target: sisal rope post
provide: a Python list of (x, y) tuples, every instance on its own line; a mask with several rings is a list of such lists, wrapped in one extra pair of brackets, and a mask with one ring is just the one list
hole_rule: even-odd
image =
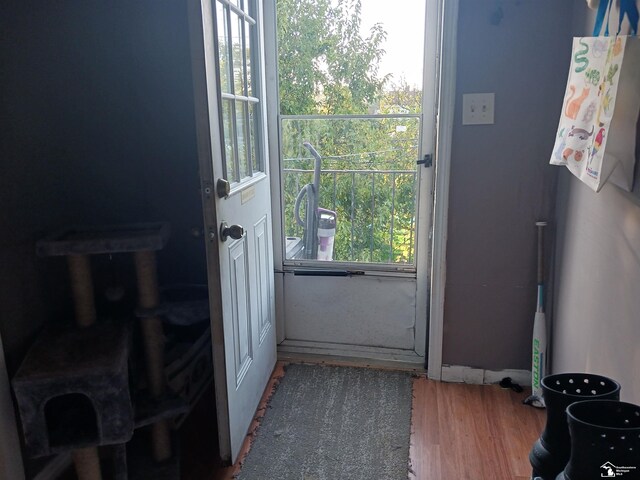
[(170, 459), (172, 455), (170, 438), (169, 424), (167, 420), (162, 420), (151, 425), (151, 437), (153, 458), (159, 462)]
[(89, 447), (73, 450), (72, 455), (78, 480), (102, 480), (98, 451), (97, 447)]
[(86, 255), (69, 255), (67, 258), (76, 317), (76, 323), (81, 328), (93, 325), (96, 321), (96, 312), (94, 299), (93, 284), (91, 273), (90, 258)]
[[(160, 398), (164, 391), (165, 384), (164, 373), (164, 337), (162, 323), (159, 317), (142, 317), (141, 323), (149, 388), (152, 398)], [(144, 309), (151, 309), (157, 307), (159, 303), (159, 291), (158, 287), (155, 252), (151, 251), (140, 251), (134, 253), (134, 258), (137, 278), (139, 302), (139, 306)], [(155, 460), (159, 462), (169, 459), (171, 455), (171, 447), (168, 421), (163, 420), (151, 426), (151, 430), (153, 455)]]
[(147, 377), (150, 393), (153, 398), (158, 398), (163, 395), (165, 383), (163, 366), (164, 364), (164, 338), (162, 322), (158, 317), (145, 317), (140, 320), (144, 346), (146, 363)]
[[(70, 276), (70, 280), (75, 310), (76, 323), (78, 327), (83, 328), (93, 325), (96, 321), (96, 314), (90, 260), (87, 255), (68, 255), (67, 260)], [(88, 447), (74, 450), (72, 456), (78, 480), (102, 480), (98, 451), (97, 447)]]

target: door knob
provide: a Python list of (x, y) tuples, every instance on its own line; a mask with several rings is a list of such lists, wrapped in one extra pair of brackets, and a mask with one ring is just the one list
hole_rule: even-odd
[(234, 225), (228, 226), (226, 222), (222, 222), (220, 230), (220, 237), (223, 242), (227, 240), (230, 237), (237, 240), (243, 237), (245, 233), (245, 229), (240, 225)]

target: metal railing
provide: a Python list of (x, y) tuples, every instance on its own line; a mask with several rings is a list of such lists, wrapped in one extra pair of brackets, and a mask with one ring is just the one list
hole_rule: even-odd
[(421, 117), (416, 114), (377, 115), (281, 116), (282, 191), (284, 211), (283, 221), (285, 237), (301, 237), (305, 234), (296, 221), (295, 206), (297, 195), (305, 185), (313, 183), (315, 162), (304, 145), (308, 141), (321, 156), (317, 207), (337, 212), (336, 231), (333, 260), (341, 262), (353, 262), (412, 265), (415, 257), (415, 218), (417, 187), (416, 161), (418, 157)]
[[(412, 263), (414, 254), (415, 216), (415, 187), (417, 174), (415, 170), (391, 170), (330, 169), (321, 171), (321, 192), (319, 206), (338, 212), (338, 222), (334, 259), (338, 261), (347, 261), (385, 263)], [(282, 171), (285, 188), (285, 198), (293, 198), (307, 182), (314, 170), (286, 168)], [(287, 236), (303, 236), (302, 227), (285, 217), (285, 227)], [(385, 208), (377, 208), (383, 201)], [(348, 256), (343, 256), (346, 249)]]

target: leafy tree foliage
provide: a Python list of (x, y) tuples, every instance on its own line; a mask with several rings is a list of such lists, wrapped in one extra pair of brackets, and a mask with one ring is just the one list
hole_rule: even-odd
[(387, 34), (379, 23), (374, 25), (367, 36), (363, 38), (360, 33), (361, 21), (361, 0), (338, 0), (334, 6), (330, 0), (278, 0), (278, 32), (280, 97), (281, 113), (287, 115), (318, 114), (346, 114), (367, 113), (369, 106), (376, 102), (387, 79), (378, 77), (380, 59), (385, 54), (382, 46)]

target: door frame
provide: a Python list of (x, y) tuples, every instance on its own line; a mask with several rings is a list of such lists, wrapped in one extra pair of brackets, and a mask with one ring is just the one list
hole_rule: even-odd
[(457, 33), (459, 0), (437, 0), (438, 5), (439, 27), (438, 37), (440, 58), (438, 62), (439, 74), (437, 89), (439, 93), (437, 104), (436, 147), (434, 154), (435, 176), (434, 210), (432, 231), (429, 315), (429, 327), (427, 367), (428, 378), (442, 380), (443, 348), (444, 309), (446, 278), (446, 258), (451, 152), (455, 111), (456, 82)]
[[(442, 367), (445, 286), (446, 280), (446, 250), (448, 219), (448, 206), (451, 148), (456, 88), (456, 40), (459, 0), (426, 0), (426, 19), (430, 15), (438, 18), (438, 29), (425, 29), (425, 51), (430, 45), (437, 50), (432, 62), (424, 62), (424, 78), (433, 79), (433, 87), (425, 90), (423, 106), (429, 100), (433, 109), (430, 114), (423, 108), (422, 154), (432, 152), (434, 156), (431, 186), (421, 185), (421, 195), (432, 195), (431, 211), (418, 211), (418, 215), (430, 221), (421, 228), (423, 244), (418, 246), (416, 268), (430, 271), (417, 285), (416, 306), (416, 315), (427, 316), (426, 331), (416, 331), (416, 351), (426, 352), (426, 367), (429, 378), (441, 380)], [(272, 192), (281, 192), (281, 182), (279, 153), (280, 147), (277, 59), (276, 13), (275, 1), (268, 1), (264, 7), (267, 87), (268, 134), (270, 139), (271, 177)], [(282, 195), (272, 195), (272, 212), (279, 212), (272, 216), (273, 227), (277, 331), (277, 343), (285, 341), (285, 329), (283, 313), (284, 296), (283, 285), (284, 281), (282, 235)]]

